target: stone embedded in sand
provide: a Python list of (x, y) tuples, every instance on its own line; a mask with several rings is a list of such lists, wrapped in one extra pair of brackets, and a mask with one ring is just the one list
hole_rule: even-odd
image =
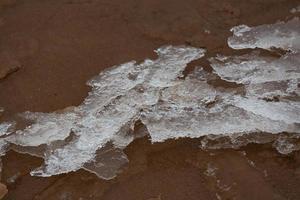
[(294, 151), (300, 150), (300, 146), (299, 141), (300, 136), (298, 135), (281, 135), (274, 141), (273, 145), (279, 153), (284, 154), (288, 154), (293, 152)]
[(290, 12), (293, 14), (300, 12), (300, 5), (296, 7), (291, 9)]
[(0, 80), (6, 77), (10, 74), (19, 70), (21, 66), (19, 62), (16, 60), (12, 58), (8, 54), (4, 53), (0, 53)]
[(2, 183), (0, 183), (0, 199), (5, 198), (3, 197), (7, 194), (8, 190), (6, 186), (7, 185), (5, 185)]

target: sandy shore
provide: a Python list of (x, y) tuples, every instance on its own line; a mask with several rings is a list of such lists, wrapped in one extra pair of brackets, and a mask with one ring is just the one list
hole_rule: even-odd
[[(207, 58), (218, 54), (234, 54), (238, 52), (227, 48), (227, 38), (231, 35), (230, 28), (239, 24), (258, 25), (289, 19), (300, 14), (289, 12), (300, 3), (296, 0), (254, 0), (250, 1), (226, 0), (222, 1), (192, 0), (181, 1), (169, 0), (159, 1), (129, 0), (125, 2), (120, 0), (63, 0), (59, 1), (41, 0), (2, 0), (0, 6), (0, 106), (6, 109), (0, 120), (14, 119), (16, 114), (26, 111), (48, 112), (80, 104), (90, 90), (85, 84), (87, 80), (96, 75), (103, 69), (132, 60), (142, 60), (155, 57), (153, 50), (165, 44), (183, 44), (206, 48), (208, 52), (205, 58), (189, 64), (186, 73), (198, 64), (210, 70)], [(147, 138), (141, 138), (129, 145), (125, 151), (131, 161), (116, 178), (109, 181), (100, 180), (95, 175), (82, 171), (46, 178), (30, 177), (29, 172), (41, 164), (43, 160), (27, 155), (19, 154), (12, 151), (2, 158), (3, 168), (1, 182), (7, 185), (9, 192), (4, 199), (112, 199), (131, 200), (220, 199), (300, 199), (300, 152), (295, 152), (287, 156), (280, 155), (270, 144), (260, 145), (249, 145), (237, 150), (230, 149), (204, 151), (199, 148), (200, 139), (183, 139), (152, 145)]]

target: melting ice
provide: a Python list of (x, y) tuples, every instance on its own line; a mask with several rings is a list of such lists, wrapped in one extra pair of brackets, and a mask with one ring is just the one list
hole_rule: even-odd
[[(161, 142), (167, 139), (183, 137), (200, 137), (206, 135), (223, 135), (228, 136), (236, 134), (255, 133), (280, 133), (284, 132), (295, 133), (300, 133), (300, 111), (299, 96), (300, 60), (298, 51), (300, 42), (300, 21), (296, 18), (290, 21), (256, 27), (240, 26), (233, 28), (234, 35), (228, 39), (229, 46), (236, 49), (251, 48), (262, 48), (270, 50), (274, 47), (289, 51), (280, 57), (267, 56), (261, 56), (257, 51), (240, 56), (219, 56), (209, 59), (215, 75), (207, 72), (200, 67), (196, 68), (194, 72), (184, 78), (182, 73), (188, 63), (204, 56), (204, 49), (182, 46), (167, 46), (160, 48), (156, 51), (158, 56), (157, 60), (146, 60), (139, 65), (133, 61), (106, 70), (88, 82), (92, 89), (88, 96), (81, 105), (50, 113), (38, 113), (26, 112), (21, 115), (31, 121), (31, 125), (22, 130), (18, 130), (12, 133), (13, 123), (0, 123), (1, 142), (5, 147), (9, 142), (14, 149), (44, 158), (44, 165), (31, 172), (32, 175), (47, 176), (75, 171), (81, 168), (89, 171), (105, 179), (113, 178), (121, 166), (128, 161), (122, 150), (137, 137), (132, 133), (135, 124), (139, 119), (145, 125), (151, 138), (152, 142)], [(207, 80), (214, 80), (216, 76), (228, 82), (239, 83), (243, 93), (232, 88), (217, 88), (209, 84)], [(280, 152), (289, 152), (297, 147), (281, 139), (277, 141)]]

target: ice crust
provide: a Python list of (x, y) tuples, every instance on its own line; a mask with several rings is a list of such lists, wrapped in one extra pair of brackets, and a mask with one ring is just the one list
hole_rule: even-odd
[(292, 51), (300, 51), (300, 25), (299, 18), (295, 18), (287, 22), (280, 22), (273, 24), (266, 25), (262, 25), (255, 27), (250, 27), (246, 25), (242, 25), (234, 27), (230, 30), (233, 32), (233, 36), (228, 39), (228, 44), (231, 48), (236, 49), (243, 49), (248, 48), (255, 49), (253, 48), (271, 49), (272, 47), (279, 48)]
[[(220, 56), (210, 59), (211, 65), (218, 76), (227, 81), (245, 85), (246, 92), (246, 96), (235, 100), (235, 105), (259, 115), (275, 120), (285, 121), (287, 123), (299, 123), (300, 117), (299, 89), (300, 71), (300, 53), (298, 53), (300, 42), (300, 22), (297, 17), (287, 22), (280, 22), (275, 24), (265, 25), (251, 28), (244, 25), (232, 28), (234, 35), (228, 39), (228, 45), (233, 48), (239, 49), (254, 48), (262, 48), (270, 50), (271, 47), (275, 47), (290, 51), (279, 57), (271, 57), (261, 56), (256, 52), (239, 56)], [(285, 97), (296, 97), (296, 101), (286, 100), (281, 100)], [(281, 102), (273, 102), (275, 98)]]
[[(135, 122), (139, 119), (141, 110), (149, 106), (155, 105), (158, 101), (161, 89), (178, 84), (179, 80), (178, 77), (182, 76), (182, 72), (185, 68), (187, 63), (204, 56), (204, 50), (191, 47), (178, 47), (166, 46), (157, 50), (158, 58), (155, 60), (147, 60), (139, 65), (134, 62), (126, 63), (106, 71), (95, 77), (88, 82), (92, 89), (88, 96), (80, 106), (68, 108), (62, 111), (51, 113), (35, 113), (27, 112), (22, 115), (34, 123), (23, 130), (15, 131), (17, 133), (5, 140), (16, 145), (27, 147), (33, 147), (45, 144), (47, 145), (44, 157), (45, 161), (45, 165), (31, 172), (32, 175), (47, 176), (75, 171), (84, 167), (89, 171), (93, 162), (95, 164), (96, 151), (105, 146), (108, 142), (112, 142), (119, 148), (125, 147), (132, 141), (134, 137), (127, 134), (133, 127)], [(71, 133), (75, 134), (72, 140), (67, 142), (62, 146), (52, 145), (53, 142), (65, 140)], [(112, 178), (111, 174), (98, 174), (97, 175), (103, 178)], [(124, 162), (121, 155), (120, 160)], [(98, 171), (95, 167), (93, 171)]]
[(251, 53), (240, 56), (219, 56), (215, 58), (210, 58), (211, 65), (217, 74), (224, 80), (230, 82), (234, 82), (240, 84), (256, 84), (269, 82), (274, 81), (284, 81), (296, 79), (300, 79), (300, 53), (294, 53), (296, 54), (289, 53), (279, 58), (269, 57), (263, 57), (258, 55), (258, 53)]
[[(44, 158), (44, 164), (30, 173), (33, 175), (45, 177), (82, 169), (89, 171), (104, 179), (110, 179), (116, 176), (119, 170), (128, 160), (126, 156), (122, 150), (138, 136), (133, 133), (135, 123), (140, 120), (145, 126), (152, 142), (162, 142), (168, 139), (187, 137), (197, 138), (203, 136), (214, 138), (228, 136), (232, 139), (231, 143), (241, 144), (237, 138), (244, 135), (271, 133), (276, 134), (285, 132), (295, 134), (300, 133), (300, 114), (299, 91), (300, 70), (299, 41), (299, 20), (296, 18), (285, 23), (281, 22), (271, 25), (264, 25), (252, 28), (245, 25), (233, 28), (234, 35), (228, 40), (228, 45), (235, 49), (254, 48), (263, 48), (269, 50), (273, 47), (281, 48), (290, 51), (279, 57), (269, 56), (262, 56), (256, 51), (240, 56), (219, 56), (209, 59), (215, 74), (207, 72), (202, 67), (196, 67), (195, 71), (184, 77), (182, 73), (188, 63), (204, 56), (205, 50), (186, 46), (164, 46), (155, 51), (159, 57), (154, 60), (147, 59), (139, 64), (133, 61), (113, 67), (99, 74), (87, 83), (92, 89), (82, 104), (76, 107), (71, 107), (52, 113), (40, 113), (26, 112), (21, 115), (32, 123), (24, 129), (13, 132), (14, 123), (4, 122), (0, 124), (0, 144), (3, 153), (9, 143), (15, 150)], [(288, 137), (281, 136), (273, 143), (280, 153), (289, 153), (300, 148), (291, 142), (295, 140)], [(208, 83), (218, 78), (230, 82), (237, 83), (239, 89), (216, 87)], [(261, 143), (263, 140), (254, 140)]]

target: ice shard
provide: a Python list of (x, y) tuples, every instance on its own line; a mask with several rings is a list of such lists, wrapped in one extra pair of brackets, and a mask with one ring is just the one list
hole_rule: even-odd
[(295, 79), (300, 79), (300, 53), (292, 54), (287, 54), (279, 58), (261, 56), (257, 53), (251, 53), (240, 56), (220, 56), (210, 59), (211, 65), (217, 75), (221, 77), (221, 79), (225, 80), (229, 82), (234, 82), (240, 84), (256, 84), (275, 81), (283, 81)]
[(278, 48), (295, 52), (298, 52), (300, 49), (300, 22), (299, 18), (295, 18), (287, 22), (279, 22), (274, 24), (262, 25), (255, 27), (251, 27), (244, 25), (237, 26), (232, 28), (233, 36), (228, 39), (228, 44), (231, 48), (236, 49), (244, 49), (248, 48), (252, 49), (259, 48), (265, 49)]

